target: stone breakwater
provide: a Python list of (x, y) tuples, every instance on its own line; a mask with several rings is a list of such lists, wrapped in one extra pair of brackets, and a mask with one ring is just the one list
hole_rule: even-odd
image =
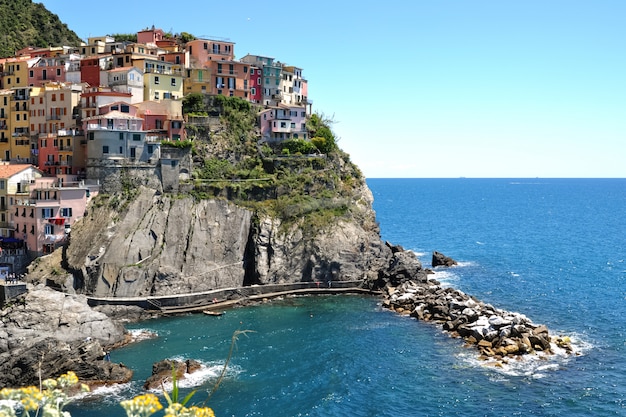
[(569, 339), (565, 337), (551, 337), (546, 326), (534, 323), (523, 314), (501, 310), (453, 288), (443, 288), (437, 280), (425, 278), (405, 281), (396, 286), (388, 285), (384, 288), (384, 306), (400, 314), (409, 315), (417, 319), (438, 324), (453, 337), (462, 338), (471, 346), (475, 346), (480, 351), (480, 358), (484, 360), (494, 360), (499, 363), (520, 355), (541, 353), (552, 354), (555, 346), (562, 348), (568, 353), (573, 353)]

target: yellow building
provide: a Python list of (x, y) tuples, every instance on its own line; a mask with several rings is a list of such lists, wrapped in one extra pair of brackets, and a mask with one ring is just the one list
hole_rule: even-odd
[(164, 99), (182, 99), (183, 95), (183, 77), (182, 66), (157, 59), (149, 59), (144, 58), (133, 61), (133, 65), (139, 69), (144, 71), (144, 101), (154, 100), (157, 101)]
[(12, 90), (0, 90), (0, 155), (5, 155), (1, 148), (6, 144), (7, 149), (8, 147), (9, 139), (11, 136), (9, 128), (10, 116), (10, 106), (12, 94)]
[[(3, 89), (12, 89), (18, 87), (27, 87), (28, 85), (29, 63), (30, 57), (20, 57), (16, 58), (10, 58), (3, 60), (2, 82), (1, 84)], [(34, 57), (33, 61), (37, 59)]]
[(200, 93), (207, 94), (211, 92), (211, 74), (209, 68), (191, 68), (185, 70), (186, 76), (184, 80), (184, 94), (186, 95), (192, 93)]

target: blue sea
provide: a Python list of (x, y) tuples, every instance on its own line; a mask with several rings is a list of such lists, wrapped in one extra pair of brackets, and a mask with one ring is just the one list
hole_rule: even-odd
[(435, 270), (438, 280), (501, 308), (525, 314), (536, 323), (545, 323), (554, 335), (570, 336), (578, 354), (569, 356), (557, 355), (548, 359), (513, 361), (500, 369), (477, 361), (476, 352), (442, 332), (438, 327), (381, 309), (378, 298), (361, 296), (289, 297), (266, 304), (229, 310), (221, 317), (194, 315), (156, 319), (128, 326), (133, 332), (150, 331), (158, 336), (112, 352), (112, 360), (126, 364), (135, 371), (135, 380), (128, 385), (98, 391), (68, 407), (73, 416), (125, 416), (118, 401), (139, 393), (153, 362), (166, 358), (195, 359), (205, 364), (205, 370), (186, 383), (185, 393), (197, 388), (193, 401), (204, 403), (226, 359), (234, 330), (252, 330), (238, 339), (226, 377), (208, 403), (219, 417), (240, 416), (626, 416), (626, 179), (462, 179), (368, 179), (383, 239), (415, 252), (426, 268), (435, 249), (459, 261), (458, 267)]

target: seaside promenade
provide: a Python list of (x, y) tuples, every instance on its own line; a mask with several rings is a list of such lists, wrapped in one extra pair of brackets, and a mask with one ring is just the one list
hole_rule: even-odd
[(351, 293), (362, 294), (381, 295), (380, 291), (375, 291), (362, 287), (363, 281), (328, 281), (324, 282), (304, 282), (280, 284), (256, 285), (241, 287), (214, 290), (192, 293), (146, 297), (99, 297), (87, 296), (89, 306), (109, 305), (116, 306), (136, 306), (158, 314), (176, 314), (201, 311), (213, 311), (262, 300), (291, 295), (314, 295)]

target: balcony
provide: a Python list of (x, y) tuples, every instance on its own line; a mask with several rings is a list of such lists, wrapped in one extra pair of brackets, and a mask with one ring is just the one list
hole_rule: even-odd
[(151, 73), (163, 75), (171, 75), (182, 76), (183, 74), (181, 69), (163, 68), (157, 68), (159, 69), (152, 67), (145, 69), (145, 73)]
[(51, 120), (61, 120), (62, 118), (62, 116), (60, 115), (48, 115), (46, 118), (46, 120), (50, 121)]

